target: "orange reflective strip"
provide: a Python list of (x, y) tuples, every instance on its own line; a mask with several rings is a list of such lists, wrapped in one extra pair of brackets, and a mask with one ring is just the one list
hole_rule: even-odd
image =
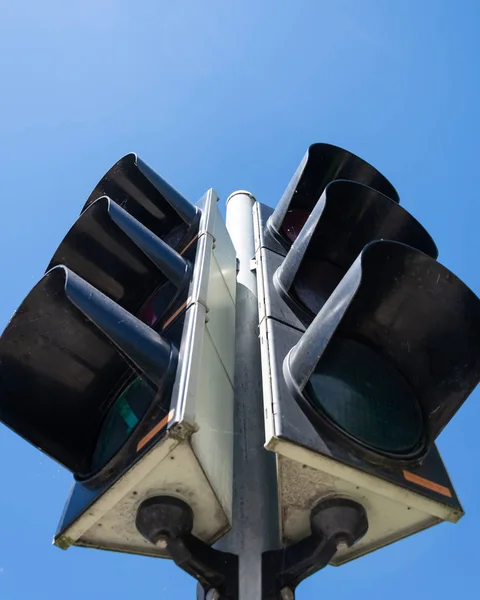
[(199, 235), (198, 233), (185, 247), (181, 250), (180, 255), (183, 255), (190, 246), (198, 239)]
[[(190, 301), (190, 298), (188, 298), (187, 301), (180, 306), (174, 314), (170, 316), (168, 320), (162, 325), (162, 330), (164, 330), (185, 308)], [(199, 235), (197, 234), (180, 253), (182, 256), (188, 248), (198, 239)]]
[[(139, 451), (174, 418), (174, 410), (171, 410), (168, 415), (161, 420), (152, 430), (141, 439), (137, 445), (137, 452)], [(163, 330), (170, 324), (181, 311), (185, 309), (190, 299), (187, 299), (168, 320), (162, 327)], [(189, 247), (199, 238), (198, 233), (179, 254), (184, 254)]]
[(140, 440), (137, 446), (137, 452), (141, 450), (148, 442), (168, 424), (173, 418), (174, 414), (174, 410), (171, 410), (168, 415), (161, 420), (153, 429)]
[(177, 310), (162, 326), (162, 330), (164, 330), (178, 315), (178, 314), (184, 310), (190, 300), (190, 298), (182, 304)]
[(444, 486), (426, 479), (408, 471), (403, 470), (403, 474), (406, 480), (428, 489), (442, 495), (450, 498), (452, 497), (452, 493), (450, 489)]

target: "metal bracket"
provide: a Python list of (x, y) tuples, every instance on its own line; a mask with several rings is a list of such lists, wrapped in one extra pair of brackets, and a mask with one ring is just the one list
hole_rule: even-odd
[(194, 519), (192, 510), (189, 505), (177, 498), (166, 496), (156, 496), (143, 501), (138, 508), (136, 518), (136, 527), (140, 534), (148, 541), (167, 550), (170, 556), (178, 566), (197, 580), (203, 588), (207, 597), (211, 596), (223, 600), (238, 600), (238, 556), (215, 549), (196, 537), (192, 533)]
[(310, 516), (311, 532), (310, 536), (288, 547), (264, 552), (262, 558), (262, 579), (263, 583), (262, 600), (295, 599), (294, 590), (301, 581), (327, 566), (341, 545), (351, 546), (358, 540), (365, 535), (368, 529), (368, 522), (366, 512), (361, 505), (348, 499), (340, 498), (331, 498), (323, 501), (313, 508)]

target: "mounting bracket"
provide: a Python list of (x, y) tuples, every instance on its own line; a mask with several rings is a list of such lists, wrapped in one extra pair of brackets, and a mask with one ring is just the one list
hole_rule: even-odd
[(262, 579), (263, 583), (262, 600), (294, 600), (294, 591), (297, 585), (304, 579), (325, 567), (335, 555), (339, 546), (344, 545), (349, 547), (365, 535), (368, 529), (368, 522), (366, 512), (361, 505), (351, 500), (343, 498), (331, 498), (322, 501), (313, 508), (310, 515), (311, 535), (302, 540), (284, 548), (264, 552), (262, 558)]
[(138, 508), (136, 518), (136, 527), (140, 534), (149, 542), (166, 549), (176, 565), (195, 578), (203, 588), (207, 597), (217, 598), (223, 600), (238, 600), (238, 556), (215, 549), (196, 537), (192, 533), (194, 519), (192, 510), (189, 505), (177, 498), (166, 496), (156, 496), (143, 501)]

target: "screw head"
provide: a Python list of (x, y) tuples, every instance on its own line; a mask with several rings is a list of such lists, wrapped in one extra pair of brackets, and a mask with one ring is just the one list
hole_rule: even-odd
[(294, 600), (295, 597), (294, 592), (290, 587), (284, 587), (281, 591), (281, 600)]

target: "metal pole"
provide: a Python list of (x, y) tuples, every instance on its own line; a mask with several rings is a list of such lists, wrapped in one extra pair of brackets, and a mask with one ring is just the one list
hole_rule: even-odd
[(221, 549), (239, 555), (239, 600), (262, 600), (262, 552), (279, 547), (277, 487), (276, 480), (275, 455), (264, 449), (265, 438), (260, 349), (258, 323), (257, 280), (251, 264), (255, 252), (253, 221), (253, 207), (256, 199), (249, 192), (236, 191), (227, 198), (226, 225), (237, 253), (238, 265), (236, 301), (236, 355), (234, 389), (235, 397), (234, 426), (234, 461), (233, 518), (232, 529), (220, 542)]

